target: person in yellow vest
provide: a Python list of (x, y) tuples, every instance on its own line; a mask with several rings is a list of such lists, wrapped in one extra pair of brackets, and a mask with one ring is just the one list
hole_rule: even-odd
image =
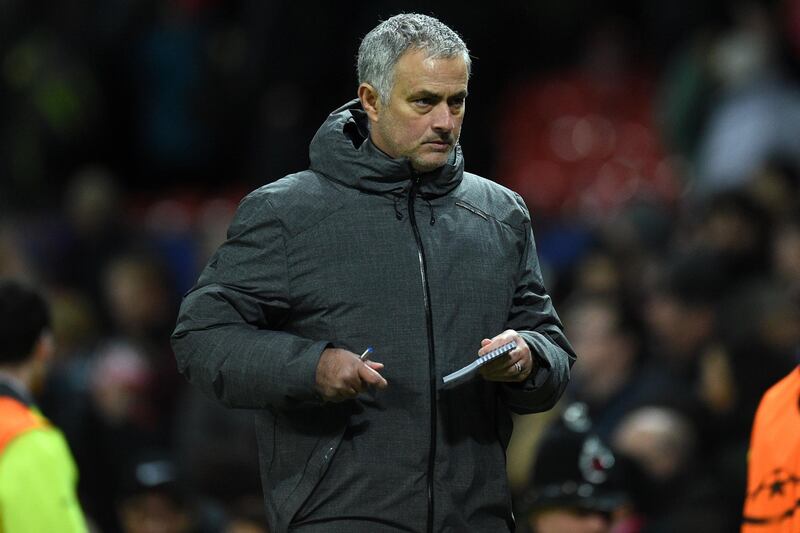
[(755, 416), (748, 459), (748, 473), (747, 492), (744, 506), (741, 533), (795, 533), (800, 531), (800, 365), (766, 392)]
[(14, 281), (0, 280), (0, 533), (68, 533), (89, 531), (76, 494), (77, 468), (63, 435), (38, 410), (33, 403), (30, 390), (33, 384), (41, 378), (47, 362), (54, 352), (54, 345), (50, 329), (50, 316), (48, 307), (43, 298), (34, 290)]

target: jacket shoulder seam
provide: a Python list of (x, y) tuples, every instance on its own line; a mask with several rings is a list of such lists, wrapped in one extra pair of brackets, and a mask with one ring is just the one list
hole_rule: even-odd
[[(337, 212), (346, 207), (345, 202), (335, 208), (328, 211), (327, 213), (312, 224), (296, 232), (292, 232), (281, 215), (278, 209), (276, 209), (271, 199), (265, 195), (265, 199), (273, 213), (276, 219), (282, 227), (284, 236), (284, 244), (288, 240), (292, 240), (319, 226), (324, 221)], [(311, 173), (318, 178), (330, 181), (325, 175), (310, 169), (306, 171)], [(330, 182), (329, 187), (336, 189), (339, 194), (344, 194)]]
[[(462, 202), (479, 211), (498, 223), (508, 227), (515, 231), (524, 233), (526, 229), (530, 224), (530, 215), (517, 204), (512, 209), (518, 209), (522, 214), (524, 218), (522, 224), (517, 225), (501, 219), (497, 215), (478, 205), (469, 198), (468, 190), (473, 187), (480, 186), (486, 187), (490, 189), (496, 187), (500, 188), (499, 192), (508, 191), (509, 195), (507, 201), (513, 203), (515, 198), (520, 197), (517, 193), (499, 184), (475, 174), (465, 172), (463, 184), (468, 188), (460, 194), (456, 193), (455, 197), (457, 202)], [(491, 185), (484, 185), (480, 182), (489, 182)]]

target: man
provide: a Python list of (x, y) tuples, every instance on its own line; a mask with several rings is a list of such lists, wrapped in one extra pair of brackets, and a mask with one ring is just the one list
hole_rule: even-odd
[(529, 485), (523, 494), (520, 504), (524, 509), (530, 531), (534, 533), (608, 533), (612, 531), (623, 530), (637, 522), (629, 493), (631, 483), (629, 467), (622, 457), (618, 457), (599, 435), (595, 433), (586, 404), (575, 402), (567, 407), (561, 417), (546, 429), (538, 446)]
[(199, 525), (200, 521), (190, 494), (185, 490), (181, 481), (178, 477), (177, 468), (169, 456), (157, 450), (152, 450), (132, 459), (125, 469), (117, 508), (122, 533), (194, 533), (205, 530)]
[[(519, 195), (465, 171), (458, 140), (465, 109), (470, 62), (467, 48), (457, 34), (433, 17), (402, 13), (380, 24), (363, 39), (359, 52), (359, 98), (333, 112), (311, 141), (309, 169), (258, 189), (243, 200), (224, 242), (183, 302), (173, 342), (180, 370), (194, 383), (230, 407), (256, 408), (262, 480), (271, 532), (511, 531), (514, 526), (505, 471), (505, 449), (512, 430), (510, 412), (535, 412), (551, 408), (563, 392), (574, 357), (541, 279), (527, 211)], [(482, 378), (443, 390), (442, 377), (512, 340), (518, 347), (482, 369)], [(358, 357), (370, 345), (375, 359)]]
[(77, 471), (66, 442), (61, 433), (49, 423), (33, 405), (30, 393), (31, 385), (42, 377), (41, 372), (54, 350), (48, 309), (43, 299), (32, 290), (14, 281), (0, 281), (0, 531), (9, 533), (20, 532), (85, 532), (87, 528), (76, 494)]
[(631, 486), (631, 494), (642, 520), (642, 531), (647, 533), (674, 532), (685, 532), (720, 533), (732, 531), (735, 526), (729, 520), (729, 501), (724, 498), (724, 487), (709, 466), (697, 452), (699, 440), (697, 430), (691, 419), (684, 413), (672, 407), (654, 404), (641, 406), (627, 413), (620, 421), (611, 437), (611, 443), (618, 456), (624, 456), (633, 467), (630, 473), (635, 475), (635, 486)]
[(609, 295), (585, 293), (574, 295), (561, 315), (568, 330), (575, 332), (570, 336), (571, 343), (577, 352), (581, 354), (581, 364), (573, 370), (569, 391), (565, 394), (573, 400), (584, 403), (587, 407), (593, 430), (602, 440), (609, 441), (613, 431), (625, 414), (638, 405), (643, 393), (639, 388), (639, 365), (641, 340), (633, 320), (618, 298)]

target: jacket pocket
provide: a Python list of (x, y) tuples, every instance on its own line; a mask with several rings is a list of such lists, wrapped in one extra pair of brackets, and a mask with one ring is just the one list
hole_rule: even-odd
[(462, 200), (455, 201), (456, 206), (463, 208), (484, 219), (487, 220), (489, 219), (489, 215), (478, 208)]
[(307, 459), (303, 467), (298, 463), (297, 468), (303, 468), (302, 474), (296, 485), (278, 507), (278, 514), (280, 521), (278, 531), (287, 531), (290, 523), (302, 506), (311, 495), (327, 470), (340, 444), (345, 431), (344, 426), (333, 438), (329, 436), (320, 438), (312, 453)]

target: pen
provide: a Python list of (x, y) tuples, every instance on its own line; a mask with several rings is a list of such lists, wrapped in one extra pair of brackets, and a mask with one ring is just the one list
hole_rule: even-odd
[(359, 357), (360, 360), (365, 361), (369, 359), (369, 356), (373, 350), (373, 349), (370, 345)]

